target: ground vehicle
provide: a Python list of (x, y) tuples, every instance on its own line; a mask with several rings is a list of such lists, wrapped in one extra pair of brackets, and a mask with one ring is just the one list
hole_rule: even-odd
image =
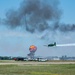
[(44, 62), (48, 60), (45, 58), (37, 58), (37, 61), (42, 62)]
[(20, 57), (17, 57), (13, 59), (16, 61), (24, 61), (24, 58)]

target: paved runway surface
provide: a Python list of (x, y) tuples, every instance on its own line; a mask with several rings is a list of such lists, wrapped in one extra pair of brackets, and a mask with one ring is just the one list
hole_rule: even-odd
[(19, 61), (15, 62), (0, 62), (0, 65), (42, 65), (45, 64), (43, 65), (55, 64), (75, 64), (75, 62), (22, 62)]

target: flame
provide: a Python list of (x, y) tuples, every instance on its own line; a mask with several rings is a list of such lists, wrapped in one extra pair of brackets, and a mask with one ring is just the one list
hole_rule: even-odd
[(31, 45), (29, 49), (31, 51), (36, 51), (37, 49), (37, 47), (33, 45)]

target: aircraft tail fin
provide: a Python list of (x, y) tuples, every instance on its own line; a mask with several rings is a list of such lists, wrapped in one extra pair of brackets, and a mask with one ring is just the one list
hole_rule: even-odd
[(56, 46), (56, 42), (54, 42), (55, 47)]

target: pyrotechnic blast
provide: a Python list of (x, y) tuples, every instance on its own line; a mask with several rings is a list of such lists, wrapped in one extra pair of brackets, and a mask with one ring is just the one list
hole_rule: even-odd
[(34, 58), (35, 53), (37, 49), (37, 47), (33, 45), (32, 44), (29, 48), (30, 53), (28, 55), (29, 58), (32, 59)]

